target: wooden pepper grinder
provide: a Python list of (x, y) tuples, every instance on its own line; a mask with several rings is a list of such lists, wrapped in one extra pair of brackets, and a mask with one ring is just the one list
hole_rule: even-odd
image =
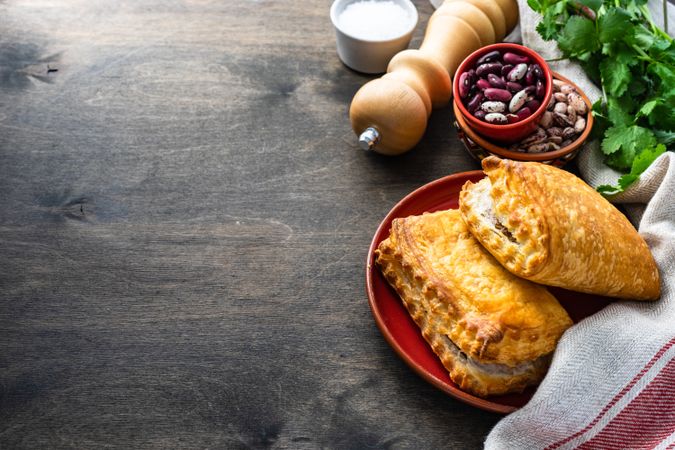
[(350, 107), (350, 119), (353, 130), (359, 137), (359, 143), (362, 148), (388, 155), (396, 155), (407, 151), (416, 145), (424, 134), (428, 117), (434, 107), (447, 105), (452, 96), (452, 77), (461, 61), (478, 48), (500, 41), (514, 28), (518, 20), (518, 9), (516, 0), (446, 0), (430, 17), (422, 45), (419, 50), (406, 50), (395, 55), (390, 62), (385, 75), (367, 83), (356, 93)]

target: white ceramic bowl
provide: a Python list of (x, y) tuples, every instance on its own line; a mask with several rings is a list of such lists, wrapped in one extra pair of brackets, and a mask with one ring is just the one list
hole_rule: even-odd
[(402, 34), (391, 39), (381, 40), (375, 40), (365, 39), (345, 32), (339, 25), (339, 16), (349, 4), (357, 2), (361, 0), (334, 0), (330, 10), (330, 17), (336, 32), (337, 52), (339, 57), (345, 65), (357, 71), (370, 74), (381, 73), (386, 71), (388, 63), (394, 55), (408, 47), (414, 30), (418, 21), (418, 12), (410, 0), (390, 0), (402, 7), (410, 15), (410, 24)]

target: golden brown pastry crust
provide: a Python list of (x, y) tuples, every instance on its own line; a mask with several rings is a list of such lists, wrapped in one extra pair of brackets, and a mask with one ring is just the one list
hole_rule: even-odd
[(425, 337), (450, 373), (451, 379), (463, 389), (481, 396), (521, 391), (528, 385), (538, 382), (544, 375), (548, 365), (548, 358), (562, 334), (572, 323), (568, 315), (553, 296), (545, 288), (514, 276), (507, 271), (474, 239), (456, 209), (393, 220), (390, 237), (381, 243), (376, 251), (376, 260), (390, 284), (394, 287)]
[(584, 292), (608, 296), (640, 300), (655, 300), (660, 294), (658, 269), (646, 244), (624, 215), (593, 189), (571, 173), (541, 163), (519, 162), (490, 157), (483, 160), (483, 168), (488, 177), (475, 184), (467, 182), (460, 195), (460, 208), (464, 219), (472, 233), (501, 264), (514, 274), (538, 283)]

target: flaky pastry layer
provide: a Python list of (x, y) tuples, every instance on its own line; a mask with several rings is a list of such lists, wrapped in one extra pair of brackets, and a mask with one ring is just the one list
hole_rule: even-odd
[(449, 372), (451, 379), (463, 389), (481, 396), (521, 391), (528, 385), (536, 383), (544, 376), (552, 352), (562, 334), (572, 323), (568, 315), (553, 296), (544, 288), (514, 276), (504, 269), (473, 237), (455, 209), (394, 220), (389, 237), (382, 242), (376, 251), (376, 260), (385, 277), (396, 290), (424, 336)]
[(490, 157), (483, 160), (483, 168), (488, 177), (475, 184), (467, 182), (460, 195), (460, 209), (464, 220), (473, 234), (502, 265), (516, 275), (538, 283), (583, 292), (615, 297), (640, 300), (655, 300), (660, 294), (658, 269), (647, 245), (623, 214), (593, 189), (572, 173), (540, 163), (519, 162)]

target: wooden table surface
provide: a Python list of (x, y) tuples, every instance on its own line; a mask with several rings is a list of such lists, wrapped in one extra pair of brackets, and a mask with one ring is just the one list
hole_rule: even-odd
[[(403, 363), (385, 342), (370, 313), (365, 292), (364, 266), (369, 243), (381, 219), (400, 198), (419, 186), (444, 175), (479, 168), (461, 146), (451, 125), (451, 109), (435, 110), (423, 141), (407, 155), (391, 159), (359, 150), (346, 113), (353, 94), (370, 78), (343, 67), (336, 54), (334, 33), (328, 15), (330, 1), (92, 0), (0, 0), (0, 448), (190, 448), (395, 449), (478, 448), (499, 417), (454, 400), (425, 382)], [(412, 46), (418, 46), (432, 8), (427, 0), (418, 0), (420, 20)]]

